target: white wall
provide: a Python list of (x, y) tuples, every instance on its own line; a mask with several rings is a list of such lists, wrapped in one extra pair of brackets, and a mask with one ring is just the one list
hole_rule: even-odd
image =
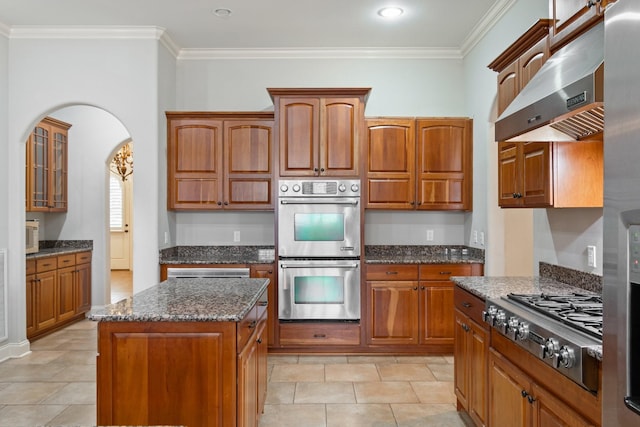
[[(472, 50), (464, 58), (464, 82), (466, 97), (467, 114), (474, 119), (474, 210), (471, 220), (467, 219), (465, 230), (468, 236), (474, 230), (485, 231), (485, 275), (504, 275), (511, 256), (528, 259), (527, 268), (531, 272), (532, 256), (532, 239), (508, 233), (504, 233), (505, 216), (513, 213), (500, 210), (497, 205), (497, 144), (494, 139), (493, 124), (496, 118), (497, 74), (486, 66), (490, 63), (539, 19), (548, 17), (548, 0), (518, 0)], [(520, 231), (531, 235), (532, 220), (521, 224)], [(482, 246), (471, 242), (471, 246)], [(513, 214), (522, 216), (523, 212)], [(510, 243), (505, 247), (505, 241)]]
[[(8, 146), (1, 141), (6, 141), (7, 135), (8, 88), (8, 38), (6, 37), (2, 28), (0, 28), (0, 206), (6, 207), (9, 204), (7, 199), (8, 195), (9, 187), (1, 184), (8, 182)], [(8, 210), (5, 208), (0, 209), (0, 248), (8, 248)], [(0, 304), (0, 324), (4, 326), (7, 313), (6, 300), (1, 296), (2, 304)], [(0, 336), (4, 335), (4, 330), (0, 330)], [(0, 347), (3, 345), (2, 342), (7, 340), (1, 340)]]

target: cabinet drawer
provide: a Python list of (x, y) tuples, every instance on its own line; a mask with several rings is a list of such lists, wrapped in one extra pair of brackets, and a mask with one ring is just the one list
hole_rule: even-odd
[(57, 269), (57, 257), (46, 257), (48, 258), (37, 259), (36, 262), (36, 271), (39, 273), (53, 270)]
[(258, 322), (258, 316), (257, 318), (258, 311), (257, 306), (254, 306), (241, 321), (237, 323), (237, 351), (240, 352), (248, 341), (251, 336), (256, 330)]
[(418, 265), (387, 264), (383, 265), (367, 265), (366, 270), (366, 280), (380, 280), (384, 281), (405, 280), (418, 280)]
[(59, 255), (57, 260), (58, 266), (58, 268), (62, 268), (66, 267), (73, 266), (77, 263), (76, 262), (75, 254), (69, 254), (67, 255)]
[(32, 259), (26, 261), (26, 275), (35, 274), (36, 272), (36, 260)]
[(434, 264), (430, 265), (420, 265), (420, 280), (449, 280), (449, 277), (454, 276), (468, 276), (472, 275), (472, 266), (468, 264)]
[(332, 324), (320, 323), (322, 324), (304, 323), (300, 324), (292, 323), (280, 323), (280, 344), (283, 346), (295, 346), (356, 345), (360, 345), (360, 326), (356, 324), (341, 324), (343, 323)]
[(480, 325), (485, 326), (485, 324), (482, 318), (482, 312), (485, 307), (485, 302), (480, 298), (457, 286), (454, 286), (454, 304), (456, 308)]
[(75, 253), (75, 263), (78, 264), (88, 263), (91, 262), (92, 257), (92, 253), (89, 251), (85, 252)]

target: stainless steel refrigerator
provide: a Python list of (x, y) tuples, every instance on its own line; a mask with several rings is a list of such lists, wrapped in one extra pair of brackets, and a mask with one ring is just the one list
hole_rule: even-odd
[(640, 0), (618, 0), (605, 11), (605, 63), (604, 92), (605, 120), (604, 144), (605, 172), (603, 283), (604, 320), (603, 347), (603, 426), (640, 426), (640, 42)]

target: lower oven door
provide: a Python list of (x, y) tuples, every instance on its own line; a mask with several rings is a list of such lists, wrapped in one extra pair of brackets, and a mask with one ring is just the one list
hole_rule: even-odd
[(360, 260), (279, 260), (279, 277), (278, 296), (279, 316), (280, 320), (360, 320)]

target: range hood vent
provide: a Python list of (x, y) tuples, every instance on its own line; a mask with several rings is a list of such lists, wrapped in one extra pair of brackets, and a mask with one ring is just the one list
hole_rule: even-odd
[(551, 57), (499, 117), (495, 125), (495, 137), (497, 141), (547, 142), (554, 141), (573, 141), (585, 139), (604, 130), (603, 78), (604, 74), (604, 25), (600, 23), (583, 35), (562, 48)]

